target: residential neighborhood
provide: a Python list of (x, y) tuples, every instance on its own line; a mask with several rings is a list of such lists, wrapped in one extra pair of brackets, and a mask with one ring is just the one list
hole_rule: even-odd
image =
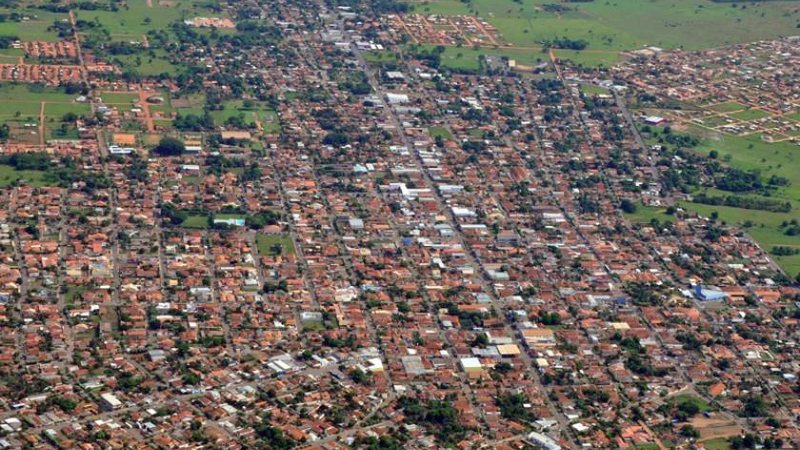
[(251, 1), (193, 2), (20, 2), (18, 29), (42, 25), (43, 39), (26, 39), (22, 31), (0, 51), (0, 337), (0, 449), (632, 449), (800, 449), (800, 112), (800, 40), (786, 37), (700, 50), (642, 47), (622, 52), (617, 65), (588, 65), (558, 55), (550, 41), (537, 51), (510, 45), (496, 26), (477, 13), (450, 15), (424, 13), (394, 2)]

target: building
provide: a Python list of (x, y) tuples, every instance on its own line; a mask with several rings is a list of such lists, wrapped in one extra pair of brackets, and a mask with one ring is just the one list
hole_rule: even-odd
[(463, 369), (467, 376), (471, 378), (475, 378), (479, 377), (483, 373), (483, 369), (479, 359), (472, 357), (465, 357), (460, 359), (460, 363)]
[(726, 299), (726, 294), (722, 291), (715, 287), (711, 286), (705, 286), (698, 284), (694, 286), (694, 294), (699, 300), (704, 301), (718, 301)]
[(547, 328), (531, 328), (521, 330), (522, 337), (528, 347), (545, 346), (553, 346), (556, 342), (554, 334), (552, 330)]
[(556, 443), (553, 439), (543, 434), (535, 432), (532, 432), (527, 435), (526, 440), (528, 443), (538, 448), (546, 450), (561, 450), (562, 447)]
[(122, 406), (122, 402), (113, 394), (109, 392), (110, 393), (104, 393), (100, 395), (100, 404), (101, 408), (105, 410), (110, 411), (118, 409)]

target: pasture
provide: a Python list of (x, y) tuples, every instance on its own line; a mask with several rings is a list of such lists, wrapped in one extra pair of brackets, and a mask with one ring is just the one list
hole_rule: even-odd
[[(68, 20), (67, 14), (53, 13), (43, 10), (33, 9), (31, 10), (22, 10), (23, 20), (19, 21), (8, 20), (4, 22), (0, 22), (0, 35), (7, 36), (15, 36), (24, 41), (32, 41), (37, 40), (53, 42), (60, 40), (56, 31), (47, 30), (56, 21), (64, 21)], [(9, 14), (13, 12), (20, 12), (20, 9), (15, 9), (1, 8), (0, 14)]]
[(495, 26), (507, 43), (516, 47), (539, 47), (542, 41), (564, 37), (575, 40), (586, 40), (589, 52), (562, 52), (558, 57), (576, 60), (586, 65), (612, 63), (617, 52), (649, 46), (694, 50), (797, 34), (796, 27), (800, 19), (800, 1), (790, 1), (740, 4), (716, 3), (704, 0), (625, 0), (559, 3), (549, 0), (523, 0), (518, 3), (512, 0), (472, 0), (465, 3), (458, 0), (412, 0), (413, 12), (421, 14), (460, 15), (476, 15)]
[(129, 0), (117, 11), (97, 10), (93, 11), (75, 10), (76, 18), (91, 21), (96, 18), (110, 33), (113, 41), (142, 41), (144, 36), (150, 31), (163, 31), (168, 30), (171, 23), (199, 16), (209, 16), (222, 17), (223, 13), (217, 13), (187, 0), (181, 0), (164, 4), (157, 0)]
[[(59, 125), (64, 115), (68, 113), (73, 113), (77, 115), (89, 115), (91, 111), (89, 104), (74, 101), (78, 94), (66, 94), (63, 89), (30, 84), (0, 83), (0, 123), (5, 123), (9, 125), (13, 138), (22, 142), (36, 144), (41, 142), (41, 134), (43, 130), (46, 138), (61, 139), (73, 139), (77, 137), (77, 130), (73, 128), (69, 130), (62, 130)], [(44, 124), (45, 129), (40, 128)]]

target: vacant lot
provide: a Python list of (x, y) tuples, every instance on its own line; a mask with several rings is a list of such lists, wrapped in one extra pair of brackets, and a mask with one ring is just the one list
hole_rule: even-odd
[(741, 432), (741, 427), (737, 425), (734, 421), (726, 419), (723, 417), (713, 417), (707, 418), (702, 416), (698, 416), (688, 422), (700, 432), (700, 440), (708, 440), (718, 438), (727, 438), (725, 437), (736, 435)]

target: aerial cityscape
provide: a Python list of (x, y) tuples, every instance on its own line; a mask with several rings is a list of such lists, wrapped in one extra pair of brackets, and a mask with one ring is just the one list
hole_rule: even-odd
[(451, 449), (556, 450), (600, 449), (667, 450), (800, 449), (800, 0), (0, 0), (0, 449), (163, 450), (169, 449), (346, 450)]

